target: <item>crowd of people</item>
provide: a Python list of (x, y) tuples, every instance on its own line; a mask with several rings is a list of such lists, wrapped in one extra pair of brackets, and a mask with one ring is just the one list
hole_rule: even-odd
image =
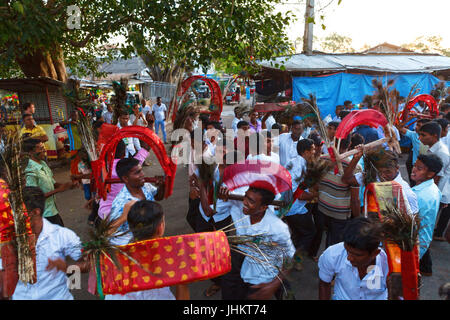
[[(263, 188), (250, 185), (230, 191), (222, 179), (227, 167), (244, 160), (271, 162), (284, 167), (291, 175), (293, 192), (302, 183), (310, 164), (323, 159), (333, 160), (324, 140), (333, 141), (339, 124), (355, 107), (350, 101), (336, 107), (336, 114), (326, 125), (326, 137), (322, 137), (316, 125), (308, 117), (294, 116), (289, 124), (278, 123), (271, 112), (262, 114), (252, 109), (246, 117), (237, 107), (230, 127), (224, 128), (223, 124), (195, 111), (186, 114), (181, 126), (190, 133), (192, 152), (190, 159), (200, 156), (193, 151), (198, 147), (202, 158), (224, 156), (214, 168), (210, 179), (205, 179), (205, 164), (191, 161), (188, 170), (189, 191), (187, 221), (194, 232), (221, 230), (233, 224), (235, 236), (263, 235), (277, 244), (284, 254), (280, 257), (262, 253), (257, 257), (231, 251), (231, 271), (219, 277), (211, 279), (212, 283), (203, 293), (207, 298), (220, 292), (224, 300), (292, 298), (288, 277), (291, 268), (302, 271), (305, 258), (318, 262), (319, 299), (354, 300), (388, 300), (387, 276), (389, 272), (387, 256), (376, 236), (362, 231), (373, 222), (365, 215), (364, 193), (366, 173), (364, 169), (365, 144), (381, 139), (385, 134), (382, 128), (360, 125), (335, 146), (340, 154), (355, 149), (354, 155), (341, 160), (343, 171), (330, 167), (317, 184), (305, 190), (284, 215), (273, 202), (283, 196)], [(89, 270), (88, 263), (81, 258), (81, 241), (74, 232), (66, 228), (55, 204), (55, 194), (78, 187), (82, 188), (87, 207), (92, 211), (87, 221), (94, 229), (100, 220), (112, 221), (112, 231), (122, 235), (113, 238), (112, 245), (120, 245), (163, 236), (166, 222), (163, 207), (157, 202), (163, 199), (165, 186), (163, 176), (154, 183), (146, 183), (143, 169), (151, 147), (138, 138), (125, 138), (117, 145), (111, 178), (119, 178), (121, 183), (113, 184), (105, 200), (97, 197), (91, 188), (91, 171), (89, 157), (83, 149), (76, 154), (77, 160), (69, 182), (56, 182), (46, 161), (45, 142), (48, 138), (44, 130), (33, 121), (34, 104), (25, 104), (23, 110), (24, 151), (29, 157), (26, 173), (25, 203), (37, 241), (37, 283), (32, 285), (19, 283), (12, 299), (74, 299), (68, 289), (65, 274), (68, 264), (65, 256), (70, 256), (85, 273)], [(378, 181), (395, 182), (401, 185), (408, 212), (419, 215), (422, 225), (419, 233), (420, 257), (420, 272), (422, 276), (432, 276), (432, 265), (430, 243), (434, 241), (449, 241), (450, 195), (450, 138), (448, 132), (450, 117), (450, 104), (442, 103), (437, 119), (419, 119), (411, 127), (399, 126), (394, 131), (396, 140), (409, 139), (411, 144), (407, 162), (408, 176), (401, 174), (401, 157), (386, 142), (381, 148), (382, 160), (372, 163), (376, 169)], [(163, 143), (168, 142), (165, 124), (168, 118), (168, 110), (159, 97), (153, 106), (149, 100), (133, 106), (131, 114), (123, 112), (118, 115), (116, 126), (122, 128), (132, 125), (148, 127), (158, 135), (161, 127)], [(189, 299), (189, 285), (177, 285), (174, 295), (168, 287), (134, 292), (123, 295), (106, 295), (106, 299)], [(111, 105), (105, 103), (103, 112), (96, 116), (93, 129), (100, 132), (102, 123), (113, 124), (114, 112)], [(231, 129), (234, 134), (233, 144), (228, 143), (224, 137), (210, 132), (224, 132)], [(75, 112), (66, 125), (76, 132), (77, 116)], [(201, 130), (201, 141), (195, 139), (194, 130)], [(242, 200), (234, 200), (231, 194), (242, 196)], [(211, 193), (216, 193), (217, 200), (211, 201)]]

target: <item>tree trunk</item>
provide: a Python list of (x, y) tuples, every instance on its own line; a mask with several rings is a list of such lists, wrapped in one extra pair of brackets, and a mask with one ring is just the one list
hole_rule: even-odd
[(28, 77), (32, 78), (39, 77), (46, 77), (61, 81), (65, 83), (68, 79), (65, 65), (64, 61), (63, 52), (59, 45), (55, 45), (55, 49), (48, 51), (36, 51), (21, 57), (16, 56), (16, 61), (27, 78)]

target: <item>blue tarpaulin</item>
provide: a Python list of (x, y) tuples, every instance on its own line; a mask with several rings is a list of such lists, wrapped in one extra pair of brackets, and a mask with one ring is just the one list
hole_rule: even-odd
[(385, 76), (375, 76), (359, 74), (339, 73), (333, 75), (312, 77), (293, 77), (293, 82), (292, 84), (294, 101), (301, 102), (301, 98), (307, 98), (310, 93), (316, 94), (317, 102), (322, 118), (326, 117), (329, 113), (333, 118), (335, 115), (335, 107), (343, 104), (345, 100), (349, 100), (356, 104), (361, 103), (365, 95), (372, 95), (375, 89), (372, 84), (373, 79), (382, 80), (384, 85), (390, 78), (395, 80), (394, 86), (399, 92), (401, 96), (407, 97), (413, 85), (417, 84), (417, 88), (420, 90), (418, 94), (423, 93), (429, 94), (433, 87), (441, 80), (430, 74), (421, 73), (405, 74), (397, 74)]

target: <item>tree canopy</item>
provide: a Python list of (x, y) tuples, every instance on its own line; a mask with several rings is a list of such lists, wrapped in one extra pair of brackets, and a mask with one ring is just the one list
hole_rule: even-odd
[[(172, 67), (177, 64), (195, 67), (209, 65), (213, 59), (219, 59), (230, 65), (236, 64), (245, 69), (252, 68), (254, 59), (267, 59), (285, 53), (289, 48), (289, 41), (284, 30), (292, 16), (274, 12), (274, 5), (282, 0), (236, 0), (230, 1), (208, 0), (166, 0), (146, 1), (124, 0), (17, 0), (4, 2), (0, 9), (1, 22), (0, 27), (0, 76), (7, 76), (21, 72), (27, 77), (46, 76), (63, 81), (67, 80), (66, 66), (77, 75), (83, 75), (96, 70), (100, 57), (109, 58), (116, 51), (106, 50), (105, 46), (116, 36), (123, 35), (127, 41), (118, 49), (126, 57), (136, 52), (145, 58), (146, 64), (151, 66)], [(68, 9), (75, 5), (80, 13), (80, 24), (74, 28), (70, 26), (70, 19), (74, 20), (74, 15)]]

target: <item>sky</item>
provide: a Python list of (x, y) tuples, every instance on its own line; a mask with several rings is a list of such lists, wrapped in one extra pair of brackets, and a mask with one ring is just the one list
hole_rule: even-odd
[[(450, 0), (342, 0), (341, 4), (337, 5), (338, 0), (334, 0), (320, 15), (324, 14), (326, 30), (322, 30), (320, 23), (314, 26), (314, 35), (320, 38), (334, 32), (352, 38), (354, 48), (359, 49), (365, 44), (372, 46), (385, 42), (397, 45), (413, 42), (417, 37), (437, 35), (443, 37), (442, 46), (450, 49), (450, 21), (449, 17), (450, 7)], [(281, 11), (291, 10), (297, 15), (298, 21), (289, 28), (288, 35), (292, 40), (299, 36), (303, 36), (304, 28), (304, 20), (305, 0), (285, 0), (285, 3), (301, 3), (299, 4), (288, 4), (278, 5), (277, 9)], [(332, 0), (315, 0), (316, 8), (324, 7)]]

